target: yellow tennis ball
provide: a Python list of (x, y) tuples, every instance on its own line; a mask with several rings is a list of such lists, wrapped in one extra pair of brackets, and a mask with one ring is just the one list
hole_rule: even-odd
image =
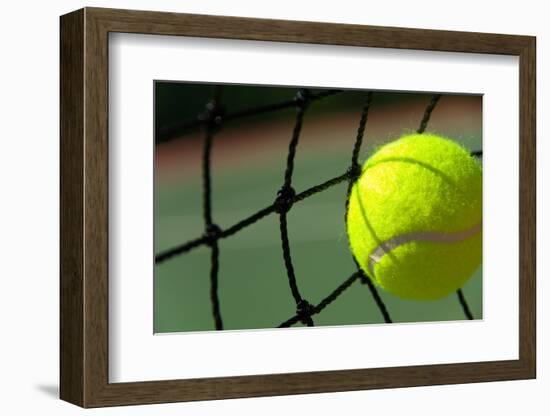
[(411, 134), (385, 145), (369, 158), (363, 167), (361, 175), (352, 187), (347, 214), (347, 232), (352, 253), (362, 269), (376, 284), (391, 293), (403, 298), (422, 300), (441, 298), (460, 288), (479, 267), (482, 257), (482, 171), (480, 163), (465, 149), (454, 141), (432, 134)]

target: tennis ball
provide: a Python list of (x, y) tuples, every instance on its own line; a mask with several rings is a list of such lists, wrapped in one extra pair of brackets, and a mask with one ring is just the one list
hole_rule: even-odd
[(391, 293), (406, 299), (426, 300), (441, 298), (462, 287), (479, 266), (482, 258), (482, 171), (480, 163), (465, 149), (452, 140), (431, 134), (410, 134), (383, 146), (370, 157), (364, 165), (361, 175), (352, 187), (347, 213), (347, 230), (351, 250), (360, 267), (374, 283)]

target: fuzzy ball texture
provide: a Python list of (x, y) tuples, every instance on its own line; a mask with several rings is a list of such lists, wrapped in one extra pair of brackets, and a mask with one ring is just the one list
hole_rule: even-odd
[(480, 163), (464, 148), (452, 140), (431, 134), (411, 134), (383, 146), (364, 165), (361, 176), (352, 187), (347, 214), (347, 231), (352, 252), (363, 271), (379, 286), (391, 293), (406, 299), (428, 300), (441, 298), (462, 287), (480, 265), (482, 257), (482, 171)]

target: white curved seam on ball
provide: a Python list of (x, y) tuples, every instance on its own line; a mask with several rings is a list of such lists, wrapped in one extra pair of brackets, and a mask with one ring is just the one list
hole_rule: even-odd
[(382, 243), (374, 249), (368, 257), (368, 268), (374, 277), (374, 267), (381, 259), (384, 255), (404, 244), (415, 241), (422, 242), (431, 242), (448, 244), (460, 242), (472, 237), (482, 230), (482, 223), (480, 222), (468, 229), (461, 231), (449, 233), (433, 231), (424, 231), (407, 233), (392, 238)]

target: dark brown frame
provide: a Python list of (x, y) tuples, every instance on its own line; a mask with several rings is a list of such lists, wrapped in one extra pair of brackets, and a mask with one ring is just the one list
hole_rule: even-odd
[[(84, 8), (61, 17), (61, 92), (61, 181), (60, 356), (60, 395), (63, 400), (85, 407), (91, 407), (339, 391), (536, 378), (535, 277), (535, 220), (536, 216), (535, 171), (535, 65), (536, 42), (534, 37), (521, 36), (274, 20), (91, 8)], [(330, 371), (127, 383), (108, 383), (108, 67), (108, 32), (118, 32), (357, 46), (512, 55), (519, 56), (520, 74), (520, 144), (520, 254), (519, 281), (519, 360)]]

